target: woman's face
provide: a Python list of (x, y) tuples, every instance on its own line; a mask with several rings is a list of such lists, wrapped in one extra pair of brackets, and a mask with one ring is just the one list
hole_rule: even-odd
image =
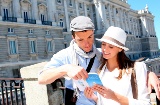
[(117, 58), (118, 53), (122, 51), (122, 49), (113, 45), (103, 42), (102, 42), (101, 46), (103, 57), (104, 58), (110, 60), (108, 59), (112, 59)]

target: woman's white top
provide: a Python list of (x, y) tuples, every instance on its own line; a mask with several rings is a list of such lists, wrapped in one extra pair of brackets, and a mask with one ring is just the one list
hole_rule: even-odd
[[(141, 62), (136, 62), (135, 65), (136, 78), (138, 87), (138, 99), (134, 99), (132, 94), (131, 79), (131, 73), (129, 74), (125, 73), (119, 81), (116, 77), (118, 77), (119, 73), (118, 69), (113, 70), (112, 72), (108, 71), (105, 64), (100, 74), (100, 77), (104, 86), (111, 89), (113, 91), (119, 94), (127, 97), (129, 101), (129, 105), (151, 105), (150, 102), (150, 98), (148, 92), (147, 86), (146, 85), (147, 73), (147, 69), (145, 63)], [(105, 98), (99, 94), (98, 95), (98, 105), (120, 105), (119, 103), (113, 100)]]

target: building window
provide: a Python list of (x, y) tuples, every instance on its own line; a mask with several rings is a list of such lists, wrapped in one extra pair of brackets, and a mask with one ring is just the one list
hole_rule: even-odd
[(79, 8), (83, 9), (82, 8), (82, 3), (79, 3)]
[(45, 31), (46, 35), (50, 35), (50, 31), (48, 30)]
[(12, 28), (8, 28), (8, 33), (13, 33), (14, 31), (14, 29)]
[(4, 18), (5, 20), (8, 19), (8, 9), (3, 9), (4, 14)]
[(29, 29), (28, 32), (29, 34), (33, 34), (33, 29)]
[(34, 40), (35, 41), (30, 41), (30, 49), (31, 53), (36, 53), (36, 41)]
[(118, 14), (118, 9), (116, 7), (116, 14)]
[(87, 9), (89, 12), (90, 8), (87, 4)]
[(48, 52), (52, 52), (53, 50), (52, 45), (52, 41), (47, 41), (47, 50)]
[(26, 12), (24, 12), (24, 21), (25, 23), (28, 22), (28, 13)]
[(63, 2), (60, 0), (56, 0), (58, 1), (56, 2), (61, 4)]
[(64, 43), (64, 47), (67, 48), (67, 43)]
[(42, 13), (41, 16), (41, 21), (45, 21), (44, 15)]
[(13, 70), (13, 74), (14, 78), (20, 78), (21, 77), (20, 72), (20, 70), (18, 69), (13, 69), (12, 72)]
[(10, 54), (17, 54), (16, 41), (14, 40), (10, 40), (9, 42), (9, 46)]
[(105, 4), (105, 8), (107, 11), (107, 6)]
[(129, 55), (130, 60), (131, 58), (131, 56)]
[(60, 19), (60, 26), (63, 27), (63, 19)]
[(69, 0), (69, 6), (73, 6), (72, 0)]

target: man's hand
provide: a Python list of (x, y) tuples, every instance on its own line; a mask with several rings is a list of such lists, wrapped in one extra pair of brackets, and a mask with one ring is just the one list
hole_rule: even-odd
[(88, 79), (88, 73), (87, 72), (83, 67), (74, 65), (67, 65), (66, 69), (67, 67), (67, 74), (70, 78), (78, 80), (79, 79), (84, 79), (84, 81), (87, 77)]
[(154, 72), (152, 72), (148, 71), (148, 75), (147, 84), (149, 93), (153, 92), (152, 91), (152, 89), (153, 87), (156, 93), (157, 98), (160, 100), (160, 81)]

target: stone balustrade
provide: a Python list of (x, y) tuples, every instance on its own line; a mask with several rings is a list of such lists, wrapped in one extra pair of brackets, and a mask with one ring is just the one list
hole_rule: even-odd
[(63, 95), (62, 90), (58, 88), (56, 89), (55, 90), (51, 84), (47, 85), (40, 85), (38, 82), (38, 75), (39, 71), (43, 69), (44, 65), (48, 62), (43, 62), (41, 63), (40, 63), (29, 66), (21, 68), (20, 73), (21, 71), (21, 76), (24, 80), (25, 93), (26, 101), (26, 105), (62, 105), (63, 103)]

